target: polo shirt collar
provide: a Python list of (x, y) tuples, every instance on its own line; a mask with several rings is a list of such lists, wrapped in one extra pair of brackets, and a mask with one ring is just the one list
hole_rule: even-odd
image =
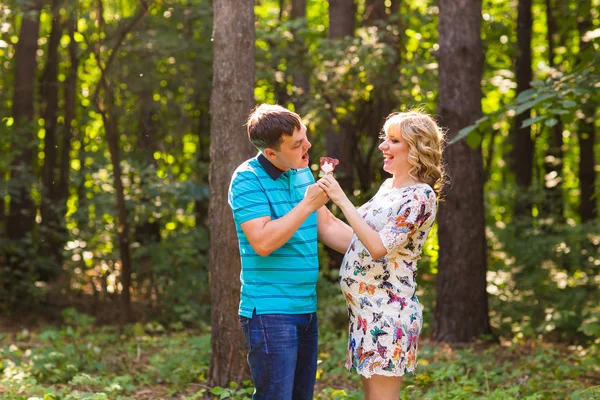
[(258, 161), (267, 173), (273, 180), (277, 180), (284, 172), (271, 163), (261, 152), (257, 157)]

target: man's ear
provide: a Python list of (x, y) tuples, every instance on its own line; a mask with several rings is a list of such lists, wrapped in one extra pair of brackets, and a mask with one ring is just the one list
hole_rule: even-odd
[(269, 159), (273, 158), (275, 157), (275, 153), (273, 149), (269, 148), (265, 148), (263, 151), (263, 154)]

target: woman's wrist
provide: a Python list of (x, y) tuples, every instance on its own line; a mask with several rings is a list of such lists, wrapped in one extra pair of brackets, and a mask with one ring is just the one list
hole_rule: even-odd
[(355, 208), (351, 201), (347, 198), (345, 198), (338, 206), (344, 213), (348, 210), (353, 209)]

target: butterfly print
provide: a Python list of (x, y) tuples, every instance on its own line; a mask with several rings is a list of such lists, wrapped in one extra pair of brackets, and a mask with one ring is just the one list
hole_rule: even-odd
[(363, 331), (363, 334), (366, 334), (367, 328), (367, 320), (363, 318), (359, 315), (358, 318), (358, 324), (357, 329)]
[(374, 362), (370, 367), (370, 369), (369, 367), (371, 374), (375, 369), (376, 368), (382, 365), (383, 363), (380, 361), (376, 361), (378, 362)]
[(360, 306), (362, 310), (365, 306), (372, 307), (372, 303), (369, 301), (367, 297), (362, 297), (358, 300), (360, 301)]
[(389, 360), (389, 361), (386, 367), (383, 368), (384, 371), (392, 372), (394, 368), (394, 364), (393, 364), (392, 360)]
[(345, 297), (347, 302), (353, 305), (356, 305), (356, 303), (353, 297), (350, 293), (345, 293)]
[(356, 280), (350, 277), (345, 277), (347, 278), (343, 278), (343, 280), (349, 288), (350, 287), (355, 283), (357, 282)]
[(363, 338), (360, 345), (357, 350), (357, 357), (359, 362), (358, 365), (359, 370), (364, 364), (369, 362), (369, 358), (373, 356), (376, 352), (374, 350), (370, 350), (366, 352), (364, 352), (364, 338)]
[(386, 347), (382, 345), (378, 342), (377, 343), (377, 351), (382, 358), (385, 358), (386, 356), (387, 351), (387, 347)]
[(390, 282), (387, 281), (384, 281), (379, 284), (378, 287), (384, 289), (395, 290), (394, 284), (393, 286)]
[(373, 318), (372, 322), (375, 323), (381, 320), (382, 316), (383, 316), (383, 312), (379, 312), (381, 313), (373, 313)]
[(406, 299), (395, 294), (391, 291), (389, 290), (387, 291), (389, 298), (387, 304), (393, 304), (397, 302), (401, 305), (401, 309), (405, 309), (404, 308), (407, 304)]
[(351, 308), (352, 307), (347, 307), (348, 313), (349, 318), (352, 319), (356, 316), (355, 315)]
[(426, 211), (426, 207), (427, 207), (425, 203), (422, 203), (420, 209), (419, 214), (416, 219), (415, 224), (416, 225), (418, 224), (419, 227), (423, 227), (421, 226), (427, 221), (431, 214), (431, 211), (427, 212)]
[(360, 273), (363, 276), (365, 276), (367, 271), (367, 267), (366, 266), (362, 266), (358, 261), (355, 261), (354, 266), (354, 276), (356, 276)]
[(365, 249), (363, 249), (358, 255), (361, 260), (363, 260), (368, 257), (370, 256), (367, 250)]
[(340, 271), (340, 288), (346, 296), (349, 319), (349, 333), (346, 366), (357, 371), (364, 376), (375, 374), (397, 376), (414, 371), (416, 366), (418, 342), (423, 323), (416, 293), (417, 261), (420, 257), (435, 217), (437, 204), (435, 194), (427, 185), (421, 184), (398, 190), (392, 190), (390, 179), (370, 201), (357, 210), (367, 224), (379, 233), (388, 251), (384, 257), (375, 260), (360, 240), (354, 234)]
[(374, 329), (370, 330), (370, 332), (372, 336), (373, 343), (376, 343), (380, 336), (383, 336), (389, 334), (378, 327), (376, 326)]
[(367, 292), (372, 295), (374, 294), (376, 287), (373, 285), (366, 284), (365, 282), (361, 282), (360, 284), (359, 293), (360, 294)]
[(385, 281), (389, 280), (390, 276), (390, 272), (386, 269), (383, 273), (376, 276), (375, 275), (375, 280), (381, 280)]
[(394, 327), (393, 334), (393, 338), (392, 343), (395, 344), (400, 340), (401, 340), (404, 335), (401, 324), (400, 322), (397, 322)]
[(403, 277), (399, 277), (399, 281), (404, 285), (409, 287), (413, 287), (412, 286), (408, 278), (409, 277), (407, 277), (401, 276)]

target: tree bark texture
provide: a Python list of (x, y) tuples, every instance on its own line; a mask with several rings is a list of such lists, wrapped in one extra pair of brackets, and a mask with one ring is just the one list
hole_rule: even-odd
[[(511, 168), (515, 176), (517, 185), (521, 192), (529, 188), (532, 184), (533, 168), (534, 142), (531, 137), (531, 126), (520, 128), (524, 121), (531, 117), (531, 110), (515, 116), (512, 132), (512, 147)], [(517, 54), (515, 66), (517, 89), (518, 94), (531, 88), (532, 74), (532, 58), (531, 51), (532, 29), (532, 0), (519, 0), (517, 24)], [(522, 217), (531, 217), (531, 202), (518, 199), (515, 205), (514, 219)]]
[[(15, 71), (12, 115), (14, 119), (14, 128), (19, 134), (18, 138), (13, 145), (13, 153), (16, 154), (11, 164), (10, 184), (12, 188), (10, 192), (10, 206), (6, 224), (7, 238), (17, 241), (23, 239), (33, 231), (35, 219), (36, 208), (31, 195), (30, 189), (33, 182), (33, 164), (37, 143), (37, 128), (35, 120), (34, 103), (37, 42), (39, 34), (41, 5), (36, 0), (23, 10), (23, 18), (15, 53)], [(24, 275), (25, 266), (21, 257), (18, 252), (8, 253), (6, 263), (11, 272), (21, 271)]]
[[(597, 200), (594, 196), (596, 192), (595, 188), (596, 176), (595, 166), (596, 164), (594, 150), (596, 137), (595, 124), (594, 125), (597, 105), (591, 98), (588, 98), (586, 103), (581, 105), (581, 110), (584, 117), (579, 122), (577, 132), (578, 130), (580, 152), (579, 169), (580, 193), (580, 200), (579, 213), (582, 222), (589, 221), (598, 217)], [(579, 21), (578, 26), (580, 38), (580, 54), (586, 52), (590, 46), (590, 42), (583, 41), (583, 36), (589, 31), (593, 29), (593, 24), (591, 18), (591, 0), (581, 0), (579, 4)]]
[(247, 347), (238, 319), (240, 287), (240, 265), (239, 248), (231, 209), (228, 204), (228, 189), (232, 174), (236, 167), (255, 153), (248, 139), (244, 124), (254, 104), (255, 70), (255, 59), (254, 0), (215, 0), (213, 22), (214, 57), (213, 62), (213, 86), (211, 96), (210, 188), (209, 215), (210, 237), (210, 273), (212, 326), (211, 349), (211, 362), (209, 374), (209, 385), (227, 386), (230, 381), (241, 381), (250, 375), (246, 361)]
[[(356, 140), (353, 127), (348, 122), (340, 118), (337, 125), (330, 128), (326, 134), (326, 152), (328, 156), (339, 159), (340, 163), (336, 170), (336, 174), (341, 186), (346, 193), (352, 193), (353, 187), (353, 166), (352, 155)], [(354, 35), (356, 8), (354, 0), (329, 0), (329, 39), (333, 41)]]
[[(293, 64), (289, 66), (293, 69), (293, 85), (295, 89), (294, 102), (295, 110), (302, 115), (302, 109), (306, 101), (310, 88), (309, 84), (308, 59), (307, 55), (308, 51), (303, 39), (297, 31), (293, 31), (294, 37), (293, 47), (295, 54)], [(291, 20), (302, 20), (306, 21), (306, 14), (307, 0), (292, 0), (291, 9)]]
[[(459, 141), (446, 149), (445, 157), (451, 181), (447, 188), (446, 200), (439, 208), (439, 272), (437, 278), (437, 296), (434, 314), (433, 339), (445, 342), (469, 342), (481, 335), (491, 333), (488, 314), (488, 302), (486, 288), (486, 244), (484, 220), (483, 185), (483, 170), (481, 148), (470, 148), (465, 141)], [(438, 112), (443, 126), (447, 127), (449, 138), (455, 136), (461, 128), (472, 124), (482, 115), (481, 106), (482, 93), (480, 84), (483, 64), (483, 53), (480, 35), (481, 19), (481, 0), (439, 0), (439, 97)]]
[[(560, 115), (554, 115), (558, 122), (550, 128), (550, 135), (548, 139), (548, 148), (544, 162), (545, 174), (544, 183), (544, 187), (546, 194), (546, 199), (545, 206), (540, 209), (542, 218), (552, 218), (553, 221), (564, 221), (564, 202), (562, 193), (563, 179), (563, 160), (564, 156), (562, 131), (563, 133), (563, 124), (560, 119)], [(555, 3), (551, 0), (546, 0), (547, 31), (548, 49), (548, 59), (550, 67), (556, 67), (555, 62), (555, 50), (556, 44), (554, 40), (558, 33), (557, 29)]]
[(40, 239), (38, 254), (47, 260), (45, 268), (39, 271), (41, 280), (51, 280), (60, 274), (62, 261), (62, 250), (60, 234), (60, 227), (64, 224), (60, 216), (65, 214), (58, 209), (62, 205), (57, 202), (59, 180), (57, 172), (58, 159), (57, 116), (59, 107), (58, 88), (58, 67), (59, 61), (58, 48), (62, 34), (62, 26), (60, 18), (60, 4), (58, 0), (53, 0), (51, 6), (52, 23), (48, 44), (46, 64), (40, 82), (40, 93), (45, 130), (44, 143), (44, 164), (42, 170), (42, 188)]

